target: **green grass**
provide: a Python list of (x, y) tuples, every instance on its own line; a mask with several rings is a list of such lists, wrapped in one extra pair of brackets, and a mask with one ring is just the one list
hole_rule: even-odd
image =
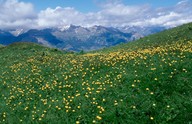
[(0, 48), (3, 48), (4, 46), (0, 44)]
[(192, 123), (192, 72), (192, 39), (190, 34), (192, 31), (188, 29), (192, 24), (188, 24), (180, 27), (165, 31), (161, 33), (149, 36), (138, 41), (113, 47), (108, 49), (82, 54), (72, 54), (30, 43), (17, 43), (0, 49), (0, 123), (4, 123), (17, 124), (17, 123), (30, 124), (42, 123), (51, 124), (91, 123), (118, 124), (135, 124), (148, 123), (154, 124), (177, 123), (188, 124)]

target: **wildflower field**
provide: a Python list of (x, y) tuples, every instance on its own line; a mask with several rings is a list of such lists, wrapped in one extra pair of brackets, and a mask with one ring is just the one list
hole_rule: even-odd
[[(39, 123), (46, 124), (87, 124), (91, 123), (116, 124), (150, 124), (169, 123), (188, 124), (192, 123), (192, 39), (190, 39), (192, 32), (186, 28), (192, 24), (188, 24), (172, 30), (163, 32), (167, 35), (160, 34), (153, 35), (135, 42), (119, 45), (119, 46), (83, 54), (73, 53), (65, 53), (56, 49), (52, 49), (29, 43), (16, 43), (6, 47), (0, 47), (0, 123), (5, 124), (35, 124)], [(188, 35), (179, 36), (181, 29), (185, 31)], [(157, 44), (155, 38), (160, 41)], [(173, 39), (170, 42), (167, 38)], [(165, 37), (160, 40), (159, 37)]]

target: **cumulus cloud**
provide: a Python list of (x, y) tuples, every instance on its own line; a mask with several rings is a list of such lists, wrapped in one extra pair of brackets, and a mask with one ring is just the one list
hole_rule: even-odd
[(146, 17), (148, 16), (146, 15), (151, 15), (150, 17), (146, 18), (141, 18), (137, 21), (130, 23), (133, 25), (140, 25), (138, 26), (146, 25), (150, 26), (151, 25), (155, 25), (169, 27), (174, 27), (185, 23), (192, 22), (192, 2), (188, 0), (185, 0), (181, 1), (174, 6), (172, 7), (163, 8), (151, 9), (151, 13), (145, 13)]
[(0, 28), (27, 28), (25, 29), (34, 28), (44, 28), (57, 27), (61, 27), (72, 24), (76, 25), (87, 26), (99, 25), (108, 26), (116, 26), (114, 27), (123, 26), (133, 25), (140, 26), (162, 26), (171, 27), (183, 24), (183, 23), (192, 22), (192, 2), (189, 0), (185, 0), (181, 1), (174, 6), (171, 7), (153, 8), (149, 5), (144, 5), (132, 6), (123, 4), (119, 1), (113, 2), (109, 2), (101, 5), (100, 11), (94, 12), (83, 13), (79, 11), (72, 7), (64, 7), (48, 8), (37, 13), (34, 12), (34, 6), (30, 3), (20, 2), (17, 0), (0, 0)]
[(87, 15), (87, 17), (89, 20), (90, 23), (91, 21), (95, 24), (96, 24), (100, 23), (101, 25), (112, 26), (116, 26), (129, 25), (131, 21), (137, 20), (138, 18), (142, 18), (145, 14), (145, 13), (149, 11), (150, 7), (148, 5), (138, 6), (127, 6), (121, 3), (111, 3), (104, 5), (102, 8), (102, 10), (96, 13), (92, 13), (91, 15)]
[(33, 6), (31, 3), (18, 2), (17, 0), (1, 0), (0, 3), (0, 28), (14, 28), (21, 27), (23, 28), (27, 26), (27, 25), (31, 27), (33, 25), (32, 21), (33, 23), (34, 18), (36, 18), (36, 15), (34, 11)]
[(60, 7), (56, 7), (55, 9), (49, 8), (45, 9), (47, 10), (42, 10), (38, 15), (38, 20), (37, 20), (39, 27), (58, 27), (71, 24), (77, 25), (88, 26), (98, 25), (109, 26), (115, 26), (126, 25), (130, 24), (130, 21), (133, 21), (138, 19), (138, 17), (140, 18), (145, 16), (144, 14), (150, 10), (150, 8), (148, 5), (138, 6), (127, 6), (121, 3), (108, 3), (104, 5), (103, 5), (100, 11), (96, 12), (82, 13), (78, 11), (73, 8), (69, 7), (64, 8)]
[(79, 12), (73, 8), (71, 7), (61, 8), (63, 7), (56, 7), (55, 9), (47, 8), (46, 10), (42, 10), (38, 15), (38, 19), (37, 20), (38, 26), (43, 28), (44, 27), (57, 27), (59, 26), (72, 24), (77, 25), (81, 25), (85, 22), (83, 22), (85, 19), (85, 15)]

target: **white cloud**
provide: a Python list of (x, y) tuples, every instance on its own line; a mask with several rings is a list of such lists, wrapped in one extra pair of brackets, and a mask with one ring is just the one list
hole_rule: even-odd
[(44, 27), (56, 27), (64, 25), (72, 24), (76, 25), (80, 25), (85, 22), (83, 22), (83, 21), (85, 17), (85, 15), (79, 12), (73, 8), (69, 7), (64, 8), (60, 7), (56, 7), (55, 9), (47, 8), (46, 10), (42, 10), (38, 15), (38, 20), (37, 18), (38, 26), (43, 28)]
[(146, 19), (142, 21), (142, 20), (137, 21), (139, 22), (135, 22), (131, 23), (134, 25), (138, 25), (140, 26), (144, 25), (148, 26), (152, 25), (167, 26), (172, 26), (169, 24), (172, 24), (167, 22), (171, 22), (171, 21), (176, 19), (181, 16), (180, 14), (173, 12), (171, 12), (167, 14), (157, 14), (158, 16)]
[(0, 0), (0, 28), (27, 28), (25, 29), (34, 28), (39, 28), (60, 27), (72, 24), (76, 25), (89, 26), (97, 25), (110, 26), (121, 26), (132, 25), (147, 26), (154, 25), (171, 27), (183, 24), (183, 23), (192, 22), (192, 4), (189, 0), (185, 0), (181, 1), (174, 6), (171, 7), (153, 8), (149, 5), (144, 5), (132, 6), (126, 5), (118, 1), (114, 2), (110, 2), (106, 3), (101, 6), (100, 11), (94, 12), (83, 13), (79, 11), (72, 7), (64, 7), (48, 8), (37, 13), (34, 12), (34, 6), (30, 3), (20, 2), (17, 0)]
[[(134, 25), (154, 25), (170, 27), (174, 27), (185, 23), (192, 22), (192, 2), (188, 0), (185, 0), (181, 1), (174, 6), (173, 7), (163, 8), (151, 9), (151, 17), (149, 18), (141, 19), (132, 23)], [(148, 15), (150, 13), (147, 13), (144, 15)]]
[(139, 18), (143, 17), (147, 11), (148, 12), (150, 9), (151, 8), (147, 5), (139, 6), (127, 6), (123, 4), (119, 3), (110, 3), (103, 6), (102, 10), (96, 13), (92, 13), (92, 21), (94, 22), (95, 20), (103, 25), (110, 26), (117, 26), (126, 25), (130, 24), (130, 22), (138, 19)]
[(34, 23), (31, 23), (36, 16), (34, 11), (33, 6), (31, 3), (18, 2), (17, 0), (2, 0), (4, 1), (0, 1), (0, 23), (1, 21), (0, 26), (2, 28), (10, 28), (23, 27), (30, 24), (30, 25)]

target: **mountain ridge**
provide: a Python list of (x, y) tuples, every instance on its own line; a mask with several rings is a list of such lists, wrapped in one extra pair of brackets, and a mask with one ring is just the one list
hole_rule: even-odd
[[(62, 28), (58, 28), (36, 29), (31, 29), (27, 31), (21, 29), (6, 31), (1, 31), (0, 34), (0, 44), (7, 45), (12, 43), (15, 42), (27, 41), (42, 44), (49, 47), (58, 48), (63, 50), (78, 51), (84, 50), (85, 51), (90, 51), (112, 46), (122, 43), (124, 43), (138, 39), (152, 33), (155, 33), (164, 30), (164, 28), (156, 27), (148, 27), (144, 28), (128, 27), (126, 29), (110, 27), (97, 26), (97, 25), (90, 27), (85, 27), (79, 26), (72, 25)], [(155, 28), (160, 30), (153, 31)], [(148, 30), (148, 33), (142, 33)]]

